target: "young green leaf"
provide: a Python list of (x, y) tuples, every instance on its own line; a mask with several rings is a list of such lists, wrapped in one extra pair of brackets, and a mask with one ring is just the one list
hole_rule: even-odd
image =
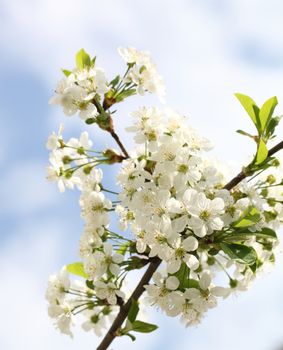
[(131, 337), (129, 338), (134, 342), (136, 339), (136, 337), (130, 333), (125, 333), (124, 335), (129, 336), (127, 337)]
[(94, 288), (94, 284), (92, 280), (86, 280), (85, 282), (87, 287), (93, 290), (94, 290), (95, 286)]
[(128, 315), (128, 319), (132, 324), (135, 321), (139, 311), (139, 306), (137, 301), (136, 300), (132, 300), (130, 309)]
[(110, 84), (113, 88), (118, 84), (120, 80), (120, 76), (118, 74), (110, 83)]
[(225, 253), (233, 260), (237, 262), (246, 264), (247, 265), (252, 265), (256, 262), (257, 258), (257, 254), (255, 250), (252, 247), (241, 244), (235, 243), (220, 243), (221, 248), (223, 251)]
[(251, 226), (258, 222), (260, 219), (260, 215), (259, 211), (255, 208), (254, 207), (250, 207), (238, 220), (233, 223), (233, 226), (237, 228), (243, 228)]
[(274, 96), (269, 99), (264, 103), (259, 112), (259, 118), (261, 123), (262, 129), (264, 131), (269, 121), (273, 114), (274, 110), (278, 103), (277, 98), (278, 97)]
[(90, 277), (85, 273), (84, 269), (83, 264), (82, 262), (74, 262), (76, 263), (68, 264), (66, 267), (67, 271), (72, 274), (85, 278), (86, 278)]
[(269, 228), (265, 227), (264, 229), (263, 227), (261, 231), (256, 233), (256, 235), (258, 235), (264, 238), (273, 238), (277, 239), (277, 235), (275, 231)]
[(116, 96), (116, 101), (119, 102), (120, 102), (126, 98), (136, 94), (136, 89), (131, 89), (123, 91)]
[(239, 129), (240, 130), (236, 130), (236, 132), (242, 135), (252, 138), (254, 141), (255, 137), (254, 136), (244, 131)]
[(258, 130), (258, 132), (261, 128), (259, 117), (259, 109), (253, 99), (246, 95), (238, 93), (235, 93), (235, 95), (246, 111), (252, 120), (254, 124)]
[(85, 120), (85, 123), (88, 125), (94, 124), (96, 121), (96, 119), (94, 118), (89, 118)]
[(145, 333), (149, 333), (154, 331), (159, 327), (156, 325), (137, 320), (132, 323), (132, 330), (136, 332)]
[(189, 282), (190, 270), (186, 263), (182, 262), (180, 269), (174, 274), (178, 279), (180, 283), (179, 285), (179, 289), (182, 290), (189, 287)]
[(90, 56), (86, 53), (84, 49), (81, 49), (76, 55), (76, 64), (77, 68), (81, 70), (87, 67), (90, 67), (91, 63), (91, 61)]
[(64, 69), (62, 69), (63, 74), (67, 77), (72, 73), (71, 71)]
[(129, 247), (131, 242), (127, 242), (123, 244), (122, 244), (118, 250), (117, 253), (122, 255), (126, 255), (125, 254), (127, 251)]
[(267, 139), (270, 139), (271, 137), (274, 133), (275, 129), (279, 123), (281, 119), (281, 117), (277, 117), (279, 116), (275, 117), (270, 118), (270, 119), (266, 127), (265, 134)]
[(258, 147), (256, 157), (256, 164), (258, 165), (264, 162), (266, 159), (268, 155), (268, 150), (265, 143), (261, 138), (258, 144)]

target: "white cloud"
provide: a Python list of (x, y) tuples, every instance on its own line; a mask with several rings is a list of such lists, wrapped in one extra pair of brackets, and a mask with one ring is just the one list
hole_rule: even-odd
[(47, 184), (46, 175), (46, 165), (37, 159), (23, 161), (17, 161), (14, 166), (7, 171), (3, 170), (0, 180), (1, 178), (0, 198), (1, 196), (0, 209), (3, 214), (20, 214), (37, 213), (37, 211), (49, 207), (56, 199), (57, 195), (55, 187)]
[[(45, 288), (48, 274), (59, 269), (58, 261), (62, 259), (62, 251), (66, 248), (66, 244), (69, 228), (61, 222), (34, 222), (29, 226), (18, 230), (17, 235), (1, 248), (0, 252), (1, 278), (0, 318), (1, 326), (1, 332), (0, 345), (1, 349), (34, 349), (49, 350), (53, 348), (74, 350), (80, 348), (95, 348), (99, 340), (94, 334), (83, 332), (78, 326), (75, 330), (75, 336), (73, 340), (61, 334), (53, 327), (52, 322), (47, 315), (47, 305), (44, 299)], [(140, 335), (135, 349), (140, 350), (145, 346), (152, 347), (157, 339), (144, 335)], [(121, 349), (131, 349), (132, 345), (130, 339), (122, 339), (115, 342)]]

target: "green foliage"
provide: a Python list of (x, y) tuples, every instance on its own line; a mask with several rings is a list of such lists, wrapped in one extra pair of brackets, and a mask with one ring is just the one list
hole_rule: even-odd
[(265, 130), (265, 129), (269, 122), (273, 114), (274, 110), (278, 103), (277, 98), (278, 97), (274, 96), (269, 99), (264, 103), (259, 112), (259, 117), (261, 125), (262, 131)]
[(257, 106), (253, 99), (246, 95), (237, 93), (235, 95), (246, 111), (250, 117), (257, 130), (258, 135), (254, 136), (242, 130), (237, 130), (237, 132), (245, 136), (252, 138), (257, 144), (257, 151), (255, 155), (254, 159), (250, 167), (253, 172), (259, 170), (263, 169), (263, 166), (269, 167), (268, 163), (269, 159), (268, 154), (268, 150), (266, 145), (269, 140), (273, 137), (276, 127), (280, 121), (280, 117), (273, 117), (274, 110), (278, 103), (276, 95), (265, 101), (261, 108)]
[(83, 264), (82, 262), (77, 262), (69, 264), (66, 267), (67, 271), (70, 273), (84, 278), (88, 278), (89, 276), (85, 273), (84, 269)]
[(144, 267), (145, 265), (149, 263), (149, 260), (144, 258), (141, 258), (137, 256), (132, 256), (126, 261), (122, 262), (121, 266), (122, 265), (124, 265), (126, 271), (130, 271), (136, 269), (140, 269)]
[(225, 254), (226, 254), (234, 261), (248, 265), (253, 265), (257, 260), (257, 254), (255, 250), (252, 247), (241, 244), (235, 243), (220, 243), (221, 248)]
[(82, 70), (82, 69), (90, 67), (92, 62), (90, 56), (86, 53), (84, 49), (81, 49), (76, 55), (76, 65), (78, 69)]
[(149, 333), (155, 331), (158, 327), (157, 325), (148, 323), (141, 321), (140, 321), (137, 320), (132, 323), (132, 331), (143, 333)]
[(64, 69), (62, 69), (63, 74), (67, 77), (72, 73), (71, 71)]
[(240, 93), (236, 93), (235, 95), (246, 111), (252, 120), (257, 129), (259, 130), (259, 109), (253, 99), (246, 95)]
[(178, 278), (180, 285), (179, 283), (179, 288), (180, 290), (184, 290), (189, 287), (189, 282), (190, 270), (186, 263), (182, 262), (180, 269), (173, 275)]
[(255, 235), (259, 238), (270, 239), (277, 239), (277, 235), (275, 231), (269, 228), (265, 227), (266, 228), (262, 228), (262, 230), (258, 232), (252, 233)]
[(236, 130), (236, 132), (242, 135), (252, 138), (254, 141), (255, 137), (254, 136), (244, 131), (239, 129), (240, 130)]
[(130, 246), (131, 244), (131, 242), (127, 242), (123, 244), (122, 244), (118, 250), (117, 253), (122, 255), (126, 255), (125, 254)]
[(131, 303), (131, 307), (128, 314), (128, 319), (132, 324), (135, 321), (139, 311), (139, 306), (137, 301), (133, 299)]
[(121, 102), (122, 101), (126, 98), (136, 94), (136, 89), (128, 89), (130, 90), (125, 90), (118, 94), (115, 98), (117, 102)]
[(94, 290), (94, 284), (92, 280), (86, 280), (85, 282), (87, 287), (93, 290)]
[(89, 125), (96, 123), (96, 119), (94, 118), (89, 118), (85, 120), (85, 122), (88, 126)]
[(258, 144), (257, 155), (256, 153), (255, 164), (257, 164), (258, 165), (264, 162), (266, 159), (268, 155), (268, 150), (265, 143), (262, 139), (260, 139)]
[(233, 227), (240, 228), (252, 226), (257, 223), (260, 219), (260, 215), (259, 211), (255, 208), (253, 207), (249, 207), (238, 220), (233, 223)]
[(119, 83), (121, 78), (120, 79), (120, 75), (117, 75), (110, 83), (110, 84), (114, 89), (118, 83)]

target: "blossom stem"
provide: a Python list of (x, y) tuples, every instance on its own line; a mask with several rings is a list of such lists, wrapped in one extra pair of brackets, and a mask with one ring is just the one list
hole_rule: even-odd
[(108, 190), (103, 187), (102, 188), (101, 187), (102, 191), (112, 194), (118, 195), (119, 193), (114, 191)]
[[(240, 183), (242, 180), (254, 174), (254, 172), (249, 174), (247, 174), (243, 171), (242, 171), (237, 175), (229, 182), (224, 186), (224, 189), (230, 190)], [(282, 149), (283, 149), (283, 141), (282, 141), (276, 145), (268, 151), (268, 157), (272, 156), (274, 154)]]
[(159, 266), (162, 261), (158, 258), (153, 258), (145, 273), (141, 279), (139, 283), (126, 303), (122, 307), (121, 305), (120, 311), (117, 316), (109, 330), (100, 344), (97, 348), (97, 350), (106, 350), (111, 343), (117, 335), (117, 331), (120, 328), (127, 317), (133, 300), (138, 300), (144, 291), (144, 286), (148, 284), (153, 274)]
[(114, 139), (120, 148), (126, 158), (129, 158), (129, 155), (124, 146), (119, 137), (114, 130), (113, 128), (110, 132), (111, 135)]

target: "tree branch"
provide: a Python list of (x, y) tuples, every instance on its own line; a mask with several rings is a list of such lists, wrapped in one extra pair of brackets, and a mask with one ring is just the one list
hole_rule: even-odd
[(123, 323), (127, 317), (133, 300), (138, 300), (144, 291), (144, 286), (148, 284), (153, 274), (159, 266), (162, 261), (158, 258), (153, 258), (145, 273), (139, 283), (126, 303), (120, 309), (120, 311), (117, 316), (109, 330), (100, 344), (97, 348), (97, 350), (106, 350), (111, 343), (118, 334), (116, 333), (121, 327)]
[[(162, 262), (158, 257), (154, 257), (151, 262), (139, 283), (126, 303), (122, 305), (118, 314), (112, 325), (106, 334), (104, 338), (100, 344), (97, 348), (97, 350), (106, 350), (111, 343), (118, 334), (119, 329), (121, 328), (128, 315), (131, 305), (133, 300), (138, 300), (145, 290), (144, 286), (148, 284), (152, 276)], [(241, 172), (223, 187), (228, 190), (230, 190), (238, 184), (244, 179), (252, 174), (247, 175), (243, 172)], [(119, 139), (118, 135), (114, 131), (110, 133), (116, 141), (127, 158), (130, 157)], [(282, 141), (268, 151), (268, 156), (271, 156), (283, 148), (283, 141)]]
[[(254, 174), (254, 172), (248, 173), (250, 174), (245, 174), (245, 172), (241, 171), (240, 173), (236, 175), (233, 179), (224, 186), (224, 189), (230, 190), (240, 183), (242, 180)], [(282, 141), (269, 150), (268, 154), (268, 158), (269, 157), (273, 155), (280, 150), (283, 149), (283, 141)]]
[(124, 146), (119, 137), (114, 130), (113, 128), (111, 131), (109, 131), (111, 135), (115, 140), (119, 146), (121, 150), (126, 158), (129, 158), (129, 155)]

